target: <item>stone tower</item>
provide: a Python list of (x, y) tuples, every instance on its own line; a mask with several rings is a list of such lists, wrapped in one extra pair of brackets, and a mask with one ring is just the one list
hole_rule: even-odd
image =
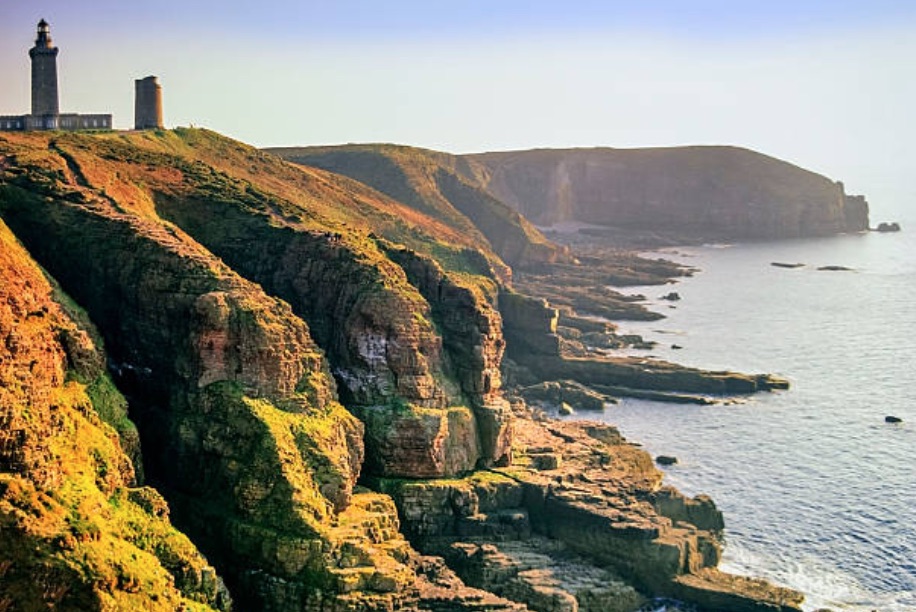
[(31, 88), (32, 104), (32, 115), (40, 117), (56, 117), (59, 113), (58, 85), (56, 60), (59, 50), (53, 44), (50, 34), (49, 24), (43, 18), (38, 24), (37, 37), (35, 45), (29, 52), (31, 60), (32, 76)]
[(135, 130), (163, 128), (162, 98), (161, 89), (155, 76), (150, 76), (135, 80)]

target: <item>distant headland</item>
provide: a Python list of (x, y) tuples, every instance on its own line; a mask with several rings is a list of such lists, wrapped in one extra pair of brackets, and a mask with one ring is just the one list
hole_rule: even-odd
[(863, 232), (869, 228), (869, 206), (864, 196), (847, 194), (843, 183), (770, 156), (739, 147), (703, 146), (644, 149), (546, 149), (459, 155), (393, 145), (352, 145), (329, 147), (293, 147), (269, 149), (290, 161), (343, 174), (372, 186), (397, 199), (438, 201), (444, 199), (469, 212), (473, 201), (493, 200), (544, 230), (549, 238), (566, 243), (573, 241), (599, 242), (638, 247), (718, 241), (783, 239)]

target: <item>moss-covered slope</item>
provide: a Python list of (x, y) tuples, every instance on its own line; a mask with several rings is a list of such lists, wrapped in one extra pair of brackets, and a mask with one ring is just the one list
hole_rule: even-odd
[[(363, 465), (364, 428), (370, 455), (366, 468), (383, 476), (451, 476), (504, 460), (511, 449), (507, 405), (500, 395), (501, 323), (495, 304), (498, 280), (509, 272), (493, 253), (472, 248), (473, 242), (455, 230), (352, 181), (320, 170), (304, 170), (208, 131), (182, 130), (176, 132), (90, 135), (37, 133), (0, 138), (0, 213), (29, 251), (86, 310), (104, 337), (115, 382), (126, 393), (141, 433), (148, 478), (170, 501), (175, 522), (208, 554), (243, 605), (270, 608), (297, 602), (326, 605), (357, 592), (389, 603), (410, 597), (414, 573), (387, 553), (357, 555), (335, 535), (334, 524), (353, 504), (353, 487)], [(338, 404), (335, 377), (345, 402), (367, 426)], [(107, 389), (96, 384), (93, 392), (104, 398)]]
[[(517, 445), (512, 415), (528, 415), (520, 404), (512, 411), (502, 394), (503, 306), (509, 331), (529, 341), (532, 360), (547, 356), (580, 377), (605, 377), (608, 367), (560, 359), (555, 309), (506, 290), (511, 271), (499, 257), (517, 237), (524, 250), (538, 243), (512, 213), (504, 217), (511, 235), (507, 243), (484, 239), (472, 225), (473, 215), (453, 204), (465, 197), (488, 205), (448, 164), (417, 163), (448, 206), (407, 205), (344, 176), (294, 164), (205, 130), (94, 134), (33, 133), (0, 135), (0, 281), (0, 469), (0, 545), (0, 598), (0, 609), (172, 609), (229, 607), (223, 579), (238, 610), (349, 610), (524, 611), (524, 605), (465, 587), (440, 559), (421, 556), (403, 539), (393, 498), (356, 485), (386, 483), (392, 491), (433, 490), (435, 498), (409, 509), (410, 521), (440, 518), (484, 536), (500, 537), (506, 525), (524, 525), (536, 499), (519, 507), (517, 495), (549, 493), (575, 473), (555, 473), (564, 457), (539, 447), (542, 430)], [(637, 545), (614, 562), (642, 564), (635, 583), (622, 588), (636, 601), (635, 588), (663, 594), (719, 557), (700, 551), (691, 527), (679, 528), (668, 543), (681, 555), (674, 562), (641, 558)], [(526, 452), (505, 475), (512, 495), (476, 509), (451, 488), (423, 487), (428, 478), (459, 482), (480, 467), (501, 468), (513, 463), (513, 448)], [(629, 523), (633, 512), (665, 526), (650, 507), (623, 494), (611, 512), (594, 505), (596, 490), (570, 496), (568, 546), (578, 542), (577, 524)], [(624, 491), (646, 476), (626, 459), (623, 466)], [(148, 488), (136, 488), (130, 457), (143, 465)], [(523, 588), (536, 599), (554, 597), (536, 580)], [(605, 448), (595, 469), (627, 453)], [(706, 582), (687, 581), (684, 593), (704, 592)], [(642, 374), (653, 384), (670, 377), (666, 371)], [(550, 444), (577, 438), (561, 431)], [(658, 482), (639, 484), (649, 496)], [(658, 583), (643, 577), (665, 571)]]
[(134, 468), (121, 443), (126, 439), (136, 449), (135, 430), (123, 411), (124, 402), (103, 369), (105, 356), (90, 326), (69, 314), (54, 298), (52, 286), (5, 225), (0, 221), (0, 426), (0, 608), (6, 610), (126, 610), (227, 609), (230, 602), (216, 574), (190, 541), (171, 526), (167, 504), (154, 489), (136, 486)]
[[(173, 170), (138, 147), (117, 149), (102, 136), (55, 140), (54, 135), (26, 135), (1, 141), (0, 213), (29, 251), (88, 312), (104, 336), (115, 381), (127, 394), (140, 429), (148, 478), (172, 504), (173, 519), (214, 561), (244, 605), (269, 608), (283, 601), (307, 601), (319, 586), (331, 600), (343, 591), (333, 570), (341, 549), (330, 531), (338, 513), (349, 507), (362, 460), (362, 425), (338, 403), (325, 358), (310, 337), (307, 325), (286, 305), (243, 278), (175, 226), (158, 218), (140, 170), (153, 176)], [(397, 588), (387, 588), (389, 600)]]

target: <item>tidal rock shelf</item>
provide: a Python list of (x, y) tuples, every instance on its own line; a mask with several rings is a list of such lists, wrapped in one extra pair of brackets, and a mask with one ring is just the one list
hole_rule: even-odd
[(542, 421), (520, 414), (516, 422), (516, 458), (511, 466), (479, 473), (464, 479), (440, 481), (379, 480), (374, 486), (391, 494), (400, 508), (404, 533), (418, 550), (442, 556), (465, 582), (524, 603), (533, 610), (633, 610), (646, 600), (644, 593), (663, 594), (687, 600), (707, 610), (799, 610), (802, 595), (758, 581), (737, 578), (715, 569), (721, 554), (723, 518), (709, 497), (688, 498), (661, 484), (662, 478), (648, 454), (625, 441), (614, 428), (590, 423)]

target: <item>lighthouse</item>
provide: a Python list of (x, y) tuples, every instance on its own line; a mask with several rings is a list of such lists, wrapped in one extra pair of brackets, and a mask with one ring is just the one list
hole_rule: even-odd
[(32, 76), (31, 87), (31, 114), (35, 117), (43, 118), (44, 127), (48, 129), (55, 128), (59, 111), (57, 65), (56, 61), (59, 49), (53, 45), (49, 25), (43, 18), (38, 24), (37, 36), (34, 47), (30, 49), (29, 54), (31, 61)]
[(94, 114), (60, 113), (58, 91), (57, 55), (59, 51), (52, 42), (49, 23), (43, 19), (38, 24), (35, 45), (29, 51), (31, 62), (31, 115), (0, 115), (0, 131), (66, 130), (70, 131), (87, 130), (110, 130), (112, 126), (112, 114)]

